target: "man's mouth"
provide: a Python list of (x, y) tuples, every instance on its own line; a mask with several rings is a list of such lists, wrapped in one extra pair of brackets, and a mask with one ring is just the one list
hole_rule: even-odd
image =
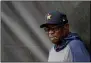
[(56, 37), (50, 37), (51, 40), (55, 40), (59, 38)]

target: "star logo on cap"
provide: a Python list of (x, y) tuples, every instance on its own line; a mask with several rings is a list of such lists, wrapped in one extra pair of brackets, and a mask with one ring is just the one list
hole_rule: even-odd
[(65, 19), (62, 20), (65, 21)]
[(51, 19), (51, 16), (53, 15), (48, 14), (47, 19), (47, 20)]

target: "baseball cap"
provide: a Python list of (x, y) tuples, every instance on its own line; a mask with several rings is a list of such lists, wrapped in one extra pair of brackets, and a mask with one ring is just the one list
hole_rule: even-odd
[(45, 27), (50, 24), (54, 24), (60, 26), (64, 26), (64, 24), (68, 23), (68, 21), (66, 16), (67, 15), (58, 11), (50, 11), (52, 12), (48, 12), (45, 17), (46, 22), (44, 24), (40, 25), (40, 29), (41, 28)]

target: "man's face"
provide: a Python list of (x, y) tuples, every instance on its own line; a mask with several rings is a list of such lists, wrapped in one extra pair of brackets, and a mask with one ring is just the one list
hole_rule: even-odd
[(59, 27), (55, 25), (47, 25), (49, 26), (44, 28), (47, 33), (49, 37), (52, 42), (52, 43), (56, 44), (60, 43), (59, 42), (62, 38), (64, 33), (63, 28), (64, 27)]

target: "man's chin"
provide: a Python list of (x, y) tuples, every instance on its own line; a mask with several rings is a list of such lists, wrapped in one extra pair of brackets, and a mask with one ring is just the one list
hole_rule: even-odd
[(57, 44), (58, 42), (58, 40), (52, 40), (51, 39), (52, 43)]
[(57, 44), (59, 40), (57, 39), (59, 38), (51, 38), (49, 39), (53, 42), (51, 43)]

